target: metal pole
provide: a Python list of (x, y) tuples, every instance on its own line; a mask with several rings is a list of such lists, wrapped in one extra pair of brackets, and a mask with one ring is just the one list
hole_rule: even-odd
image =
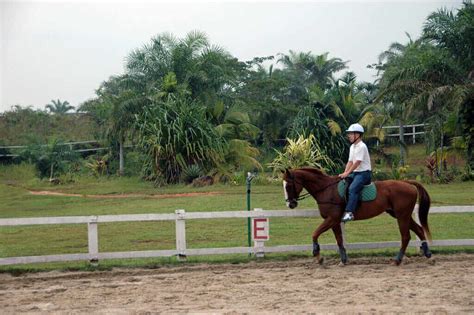
[[(248, 171), (246, 180), (247, 196), (247, 211), (250, 211), (251, 207), (250, 201), (251, 187), (251, 182), (254, 177), (254, 175)], [(247, 219), (248, 239), (248, 247), (252, 247), (251, 238), (251, 218), (249, 218)]]

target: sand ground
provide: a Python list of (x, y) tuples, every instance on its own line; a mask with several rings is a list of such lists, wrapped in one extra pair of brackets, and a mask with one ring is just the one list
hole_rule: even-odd
[(241, 264), (205, 264), (162, 267), (155, 269), (115, 269), (111, 271), (79, 272), (48, 272), (20, 275), (0, 274), (0, 314), (11, 314), (20, 312), (49, 314), (54, 313), (99, 313), (103, 314), (190, 313), (236, 314), (247, 313), (387, 313), (474, 314), (474, 255), (458, 254), (454, 255), (437, 256), (430, 260), (420, 257), (407, 258), (402, 266), (392, 266), (388, 258), (364, 258), (352, 259), (348, 265), (340, 268), (336, 259), (328, 259), (323, 266), (318, 265), (311, 259), (298, 259), (284, 262), (264, 261)]

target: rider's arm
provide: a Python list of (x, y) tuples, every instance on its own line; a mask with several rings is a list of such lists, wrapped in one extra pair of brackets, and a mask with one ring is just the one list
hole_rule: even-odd
[(338, 176), (341, 178), (345, 178), (357, 168), (361, 163), (361, 162), (362, 161), (358, 160), (354, 162), (350, 161), (346, 164), (346, 168), (344, 172)]
[(344, 173), (345, 173), (352, 167), (353, 163), (352, 161), (348, 161), (346, 165)]
[(354, 171), (354, 170), (358, 168), (358, 167), (361, 163), (363, 161), (359, 160), (356, 160), (356, 161), (352, 163), (351, 167), (347, 170), (346, 171), (347, 175), (348, 175)]

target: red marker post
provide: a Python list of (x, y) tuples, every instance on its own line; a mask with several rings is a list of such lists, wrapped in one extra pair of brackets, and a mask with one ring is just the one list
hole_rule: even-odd
[[(256, 257), (264, 257), (264, 242), (269, 240), (269, 219), (264, 217), (256, 217), (252, 219), (252, 235), (254, 242), (254, 252)], [(263, 209), (257, 208), (253, 211), (263, 211)]]

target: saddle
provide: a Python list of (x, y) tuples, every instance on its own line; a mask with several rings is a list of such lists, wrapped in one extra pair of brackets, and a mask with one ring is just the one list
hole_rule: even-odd
[[(361, 201), (371, 201), (375, 199), (376, 199), (377, 191), (375, 184), (373, 182), (368, 185), (364, 185), (364, 187), (361, 192), (359, 199)], [(347, 182), (344, 180), (339, 182), (337, 187), (340, 197), (344, 199), (347, 203), (348, 197), (348, 187)]]

